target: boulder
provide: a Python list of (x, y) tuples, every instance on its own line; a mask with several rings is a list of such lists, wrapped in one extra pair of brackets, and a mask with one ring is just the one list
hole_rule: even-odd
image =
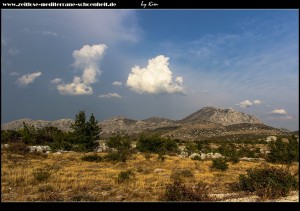
[(155, 168), (154, 173), (160, 173), (165, 172), (165, 169), (158, 169), (160, 168), (156, 169)]
[(36, 152), (41, 153), (47, 153), (48, 151), (48, 154), (50, 150), (51, 152), (51, 148), (48, 146), (28, 146), (29, 150), (30, 148), (30, 153)]
[(189, 158), (191, 159), (195, 159), (197, 157), (201, 158), (201, 155), (198, 153), (194, 153), (190, 155)]
[(242, 161), (255, 162), (265, 161), (264, 160), (266, 159), (260, 158), (256, 158), (244, 157), (239, 159)]
[(272, 141), (276, 141), (277, 139), (277, 137), (275, 136), (268, 136), (265, 141), (268, 142)]
[(205, 159), (211, 159), (224, 158), (224, 156), (219, 153), (210, 153), (204, 154), (206, 153), (201, 153), (201, 156), (200, 156), (202, 160)]

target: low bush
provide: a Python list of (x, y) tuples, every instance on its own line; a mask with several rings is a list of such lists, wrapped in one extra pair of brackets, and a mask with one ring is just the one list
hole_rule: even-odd
[(228, 167), (227, 160), (223, 158), (216, 158), (218, 159), (213, 159), (211, 168), (216, 169), (218, 169), (224, 171), (228, 169)]
[(267, 160), (268, 161), (274, 163), (288, 164), (289, 165), (295, 162), (299, 161), (299, 143), (295, 140), (289, 140), (289, 142), (287, 143), (277, 140), (276, 142), (272, 142), (269, 144), (270, 152), (268, 155)]
[(197, 155), (191, 158), (192, 160), (196, 160), (201, 161), (201, 156)]
[(166, 158), (165, 154), (163, 153), (158, 153), (158, 157), (157, 160), (161, 162), (164, 162)]
[(182, 182), (183, 178), (190, 178), (194, 177), (193, 173), (190, 170), (186, 169), (177, 169), (173, 171), (170, 177), (173, 181), (178, 181)]
[(51, 176), (51, 172), (50, 170), (46, 168), (42, 169), (43, 168), (39, 168), (35, 170), (34, 170), (32, 174), (33, 174), (35, 180), (39, 182), (47, 181), (50, 177)]
[(295, 176), (291, 175), (291, 173), (286, 169), (271, 167), (267, 167), (262, 169), (256, 168), (247, 170), (247, 175), (240, 175), (239, 182), (237, 186), (239, 190), (243, 191), (254, 192), (259, 196), (263, 198), (275, 198), (285, 196), (292, 190), (297, 190), (299, 182)]
[(82, 161), (95, 162), (101, 162), (102, 161), (102, 157), (101, 156), (93, 155), (86, 155), (81, 158)]
[(151, 154), (149, 153), (145, 153), (144, 155), (145, 159), (149, 161), (151, 157)]
[(133, 170), (129, 170), (125, 171), (122, 171), (118, 174), (117, 181), (118, 184), (123, 183), (130, 180), (132, 177), (133, 179), (134, 173), (131, 171)]
[(21, 142), (17, 142), (13, 143), (10, 143), (8, 147), (8, 151), (15, 154), (25, 154), (29, 153), (30, 150), (25, 143)]
[(126, 151), (122, 151), (118, 152), (112, 152), (104, 156), (104, 160), (109, 161), (125, 162), (126, 162), (130, 155), (130, 152)]
[(39, 192), (53, 192), (54, 191), (54, 187), (48, 184), (44, 184), (46, 185), (39, 186), (38, 189)]
[(194, 188), (192, 187), (188, 187), (183, 184), (179, 181), (175, 181), (172, 183), (167, 185), (165, 191), (164, 195), (162, 198), (163, 201), (209, 201), (213, 200), (209, 197), (208, 193), (208, 189), (207, 186), (203, 183), (198, 183)]
[(173, 140), (160, 137), (156, 135), (147, 136), (147, 135), (142, 134), (139, 139), (139, 140), (137, 144), (137, 149), (142, 152), (147, 152), (158, 153), (162, 152), (167, 153), (172, 152), (176, 152), (178, 151), (178, 147), (176, 142)]

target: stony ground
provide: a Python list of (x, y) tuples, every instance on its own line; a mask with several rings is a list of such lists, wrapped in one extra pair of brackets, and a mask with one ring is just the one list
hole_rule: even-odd
[[(212, 161), (197, 161), (186, 158), (180, 158), (177, 156), (167, 156), (164, 162), (157, 161), (157, 155), (153, 154), (147, 160), (144, 154), (136, 154), (129, 160), (125, 163), (113, 162), (86, 162), (81, 160), (85, 153), (70, 153), (42, 155), (35, 156), (31, 155), (18, 155), (1, 151), (1, 201), (5, 202), (10, 201), (127, 201), (136, 202), (161, 201), (165, 191), (166, 185), (171, 183), (175, 172), (181, 169), (188, 170), (192, 176), (183, 177), (183, 183), (188, 186), (192, 186), (201, 181), (206, 183), (210, 194), (216, 198), (216, 201), (239, 202), (248, 202), (269, 201), (247, 193), (236, 193), (230, 190), (230, 183), (237, 182), (239, 178), (239, 174), (245, 174), (247, 169), (268, 165), (263, 162), (252, 162), (242, 161), (236, 164), (229, 164), (228, 170), (224, 171), (214, 170), (210, 168)], [(271, 201), (286, 202), (294, 202), (299, 201), (299, 192), (292, 192), (289, 196), (277, 199)], [(125, 182), (118, 182), (119, 173), (130, 170), (135, 174), (132, 178)], [(291, 166), (290, 171), (297, 175), (299, 167), (299, 163), (295, 163)], [(47, 172), (51, 175), (45, 180), (41, 180), (40, 177), (44, 177)], [(103, 152), (96, 155), (104, 156)]]

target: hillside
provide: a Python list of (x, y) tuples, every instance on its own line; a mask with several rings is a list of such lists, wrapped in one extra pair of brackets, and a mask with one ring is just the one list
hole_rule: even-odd
[(51, 126), (56, 127), (61, 130), (64, 131), (69, 131), (71, 130), (70, 125), (75, 121), (71, 119), (63, 119), (52, 121), (38, 120), (34, 120), (26, 118), (27, 119), (21, 119), (13, 121), (10, 122), (5, 124), (1, 124), (1, 130), (18, 130), (22, 128), (23, 126), (23, 122), (29, 125), (31, 125), (35, 127), (36, 128), (50, 127)]

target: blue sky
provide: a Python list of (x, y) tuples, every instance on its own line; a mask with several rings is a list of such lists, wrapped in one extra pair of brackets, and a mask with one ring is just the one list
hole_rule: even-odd
[(270, 126), (287, 128), (291, 130), (299, 130), (299, 10), (122, 10), (48, 10), (2, 10), (1, 49), (1, 79), (2, 85), (1, 118), (2, 124), (20, 118), (51, 120), (74, 117), (79, 110), (85, 110), (88, 117), (92, 112), (99, 121), (121, 115), (134, 119), (143, 119), (154, 116), (159, 116), (172, 119), (180, 119), (206, 106), (229, 108), (254, 115)]

